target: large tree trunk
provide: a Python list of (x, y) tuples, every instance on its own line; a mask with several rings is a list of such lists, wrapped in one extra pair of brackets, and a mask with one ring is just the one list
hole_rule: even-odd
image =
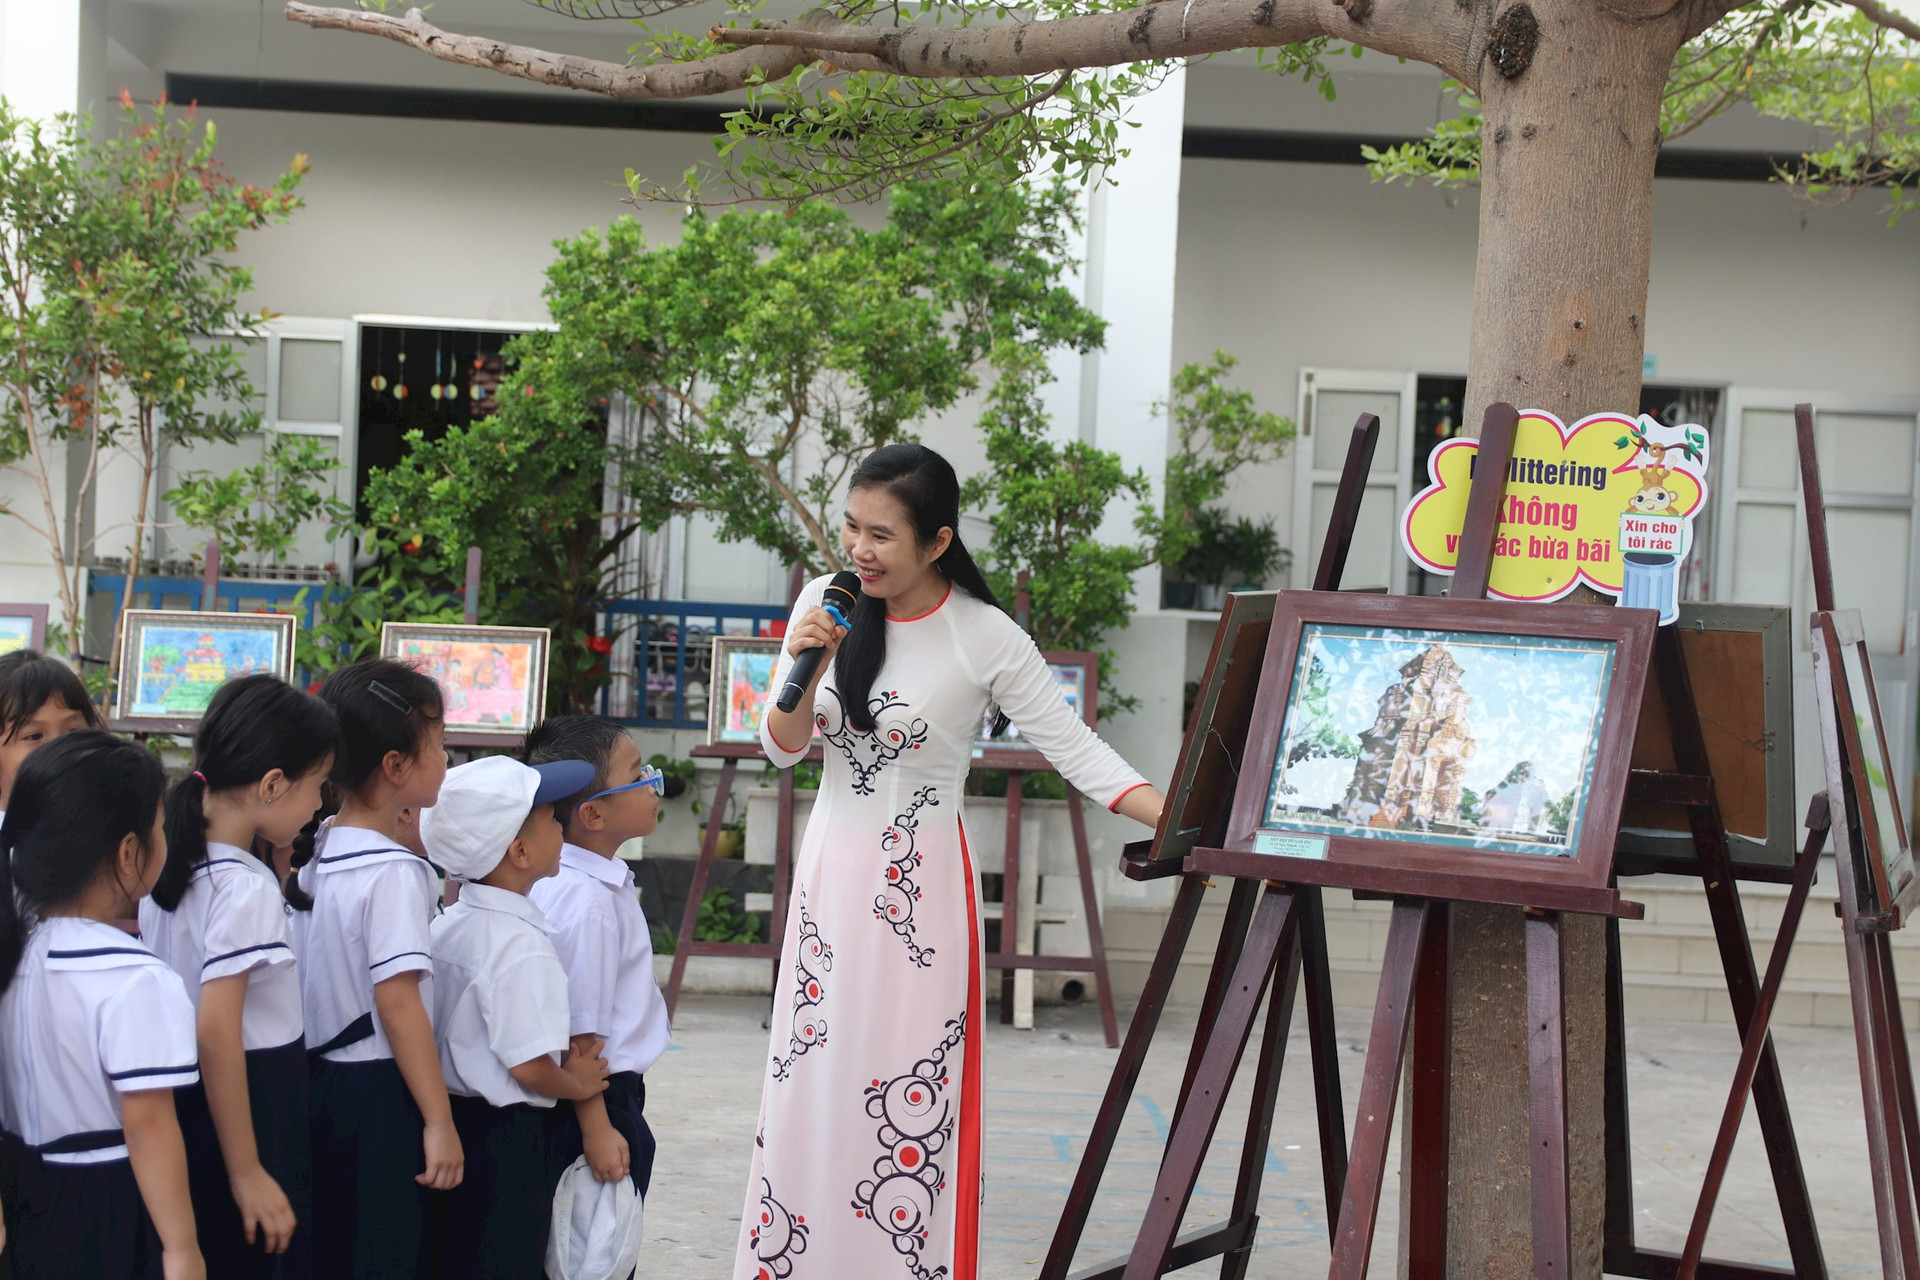
[[(1598, 410), (1635, 412), (1639, 397), (1660, 96), (1683, 31), (1672, 15), (1633, 17), (1591, 0), (1532, 0), (1496, 15), (1479, 76), (1484, 115), (1480, 227), (1465, 420), (1473, 430), (1494, 400), (1550, 411), (1566, 423)], [(1521, 912), (1510, 908), (1457, 906), (1450, 938), (1453, 1010), (1447, 1275), (1504, 1280), (1532, 1275), (1525, 970)], [(1569, 917), (1564, 932), (1573, 1280), (1599, 1277), (1604, 1209), (1603, 1095), (1604, 952), (1600, 919)]]

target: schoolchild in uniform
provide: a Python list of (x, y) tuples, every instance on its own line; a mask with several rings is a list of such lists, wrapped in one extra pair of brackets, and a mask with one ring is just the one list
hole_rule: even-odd
[(167, 865), (140, 910), (141, 938), (181, 976), (198, 1009), (198, 1044), (203, 1083), (177, 1093), (199, 1237), (210, 1274), (225, 1280), (311, 1276), (312, 1222), (308, 1081), (299, 978), (280, 881), (262, 852), (291, 843), (318, 808), (339, 733), (330, 706), (272, 675), (243, 676), (220, 687), (196, 730), (192, 772), (167, 797)]
[(0, 656), (0, 818), (4, 817), (14, 776), (27, 756), (34, 750), (63, 735), (84, 728), (101, 728), (99, 717), (79, 677), (66, 664), (29, 648)]
[(144, 748), (98, 731), (81, 731), (36, 751), (18, 770), (0, 840), (0, 1075), (6, 1080), (0, 1126), (19, 1136), (32, 1151), (26, 1176), (30, 1205), (10, 1226), (16, 1273), (25, 1280), (72, 1280), (79, 1277), (197, 1280), (205, 1276), (188, 1189), (185, 1151), (174, 1109), (174, 1089), (197, 1081), (193, 1006), (179, 977), (150, 951), (108, 922), (132, 912), (165, 865), (161, 766)]
[(463, 884), (458, 901), (433, 923), (434, 1025), (466, 1164), (462, 1184), (439, 1198), (435, 1273), (446, 1280), (530, 1280), (543, 1272), (554, 1188), (547, 1177), (548, 1120), (555, 1099), (580, 1102), (604, 1092), (608, 1071), (597, 1039), (569, 1046), (566, 979), (539, 910), (526, 897), (529, 886), (558, 872), (563, 835), (551, 812), (554, 798), (578, 793), (592, 777), (593, 766), (576, 760), (531, 767), (505, 757), (490, 757), (452, 769), (435, 805), (421, 813), (420, 830), (430, 856)]
[[(0, 656), (0, 818), (3, 822), (12, 779), (29, 753), (64, 734), (83, 728), (100, 728), (97, 713), (77, 675), (65, 664), (28, 648)], [(21, 1171), (25, 1164), (24, 1153), (0, 1130), (0, 1280), (12, 1280), (12, 1259), (5, 1242), (8, 1219), (20, 1217)]]
[(430, 925), (438, 910), (438, 887), (431, 865), (399, 843), (395, 820), (399, 808), (432, 805), (447, 771), (441, 695), (429, 677), (395, 661), (353, 663), (329, 676), (319, 693), (339, 719), (341, 739), (330, 780), (341, 805), (311, 861), (300, 868), (289, 900), (312, 911), (300, 933), (300, 972), (311, 1075), (314, 1270), (318, 1276), (379, 1280), (413, 1276), (429, 1261), (427, 1227), (432, 1192), (452, 1189), (461, 1179), (462, 1158), (428, 1012), (432, 988)]
[(642, 761), (636, 743), (622, 726), (596, 715), (569, 715), (546, 720), (529, 732), (524, 753), (531, 763), (574, 757), (594, 765), (594, 780), (554, 807), (566, 835), (559, 875), (535, 885), (529, 894), (547, 919), (570, 986), (570, 1035), (603, 1039), (611, 1076), (605, 1095), (555, 1111), (554, 1180), (582, 1154), (602, 1183), (629, 1175), (643, 1198), (649, 1188), (656, 1143), (644, 1116), (645, 1074), (668, 1047), (670, 1034), (666, 1006), (654, 977), (650, 931), (636, 894), (633, 873), (616, 854), (625, 841), (650, 834), (657, 825), (664, 779)]

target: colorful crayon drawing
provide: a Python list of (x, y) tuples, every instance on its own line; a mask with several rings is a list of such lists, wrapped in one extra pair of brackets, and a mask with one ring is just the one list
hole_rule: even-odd
[(772, 692), (772, 682), (782, 643), (776, 638), (723, 636), (715, 638), (713, 656), (713, 682), (709, 708), (709, 743), (757, 743), (760, 725)]
[(135, 716), (198, 717), (204, 712), (216, 689), (228, 679), (259, 672), (277, 673), (280, 668), (280, 640), (275, 631), (213, 624), (202, 626), (167, 624), (140, 624), (129, 670), (134, 685), (125, 712)]
[(445, 719), (449, 728), (474, 727), (525, 729), (531, 725), (530, 673), (534, 646), (530, 642), (433, 638), (402, 638), (396, 657), (424, 671), (440, 685), (446, 700)]
[(33, 619), (26, 616), (0, 616), (0, 656), (30, 647), (33, 629)]

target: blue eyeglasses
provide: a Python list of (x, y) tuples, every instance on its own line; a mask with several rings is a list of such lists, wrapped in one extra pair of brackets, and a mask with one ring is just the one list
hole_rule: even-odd
[(654, 789), (658, 795), (664, 797), (665, 785), (665, 777), (655, 766), (644, 765), (638, 778), (632, 782), (600, 791), (586, 797), (579, 803), (584, 803), (636, 789), (650, 787)]

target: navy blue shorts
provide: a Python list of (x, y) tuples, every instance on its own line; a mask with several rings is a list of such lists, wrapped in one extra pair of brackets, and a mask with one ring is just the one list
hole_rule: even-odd
[[(627, 1140), (630, 1150), (630, 1177), (643, 1200), (649, 1190), (657, 1143), (643, 1114), (646, 1094), (643, 1074), (620, 1071), (610, 1076), (607, 1089), (602, 1096), (612, 1125)], [(551, 1185), (557, 1186), (560, 1175), (584, 1152), (583, 1138), (573, 1105), (565, 1102), (555, 1105), (553, 1121)]]
[(549, 1109), (522, 1104), (497, 1108), (481, 1098), (452, 1095), (450, 1101), (465, 1160), (463, 1181), (453, 1191), (434, 1193), (435, 1274), (445, 1280), (538, 1280), (542, 1278), (553, 1197), (552, 1184), (547, 1180)]

